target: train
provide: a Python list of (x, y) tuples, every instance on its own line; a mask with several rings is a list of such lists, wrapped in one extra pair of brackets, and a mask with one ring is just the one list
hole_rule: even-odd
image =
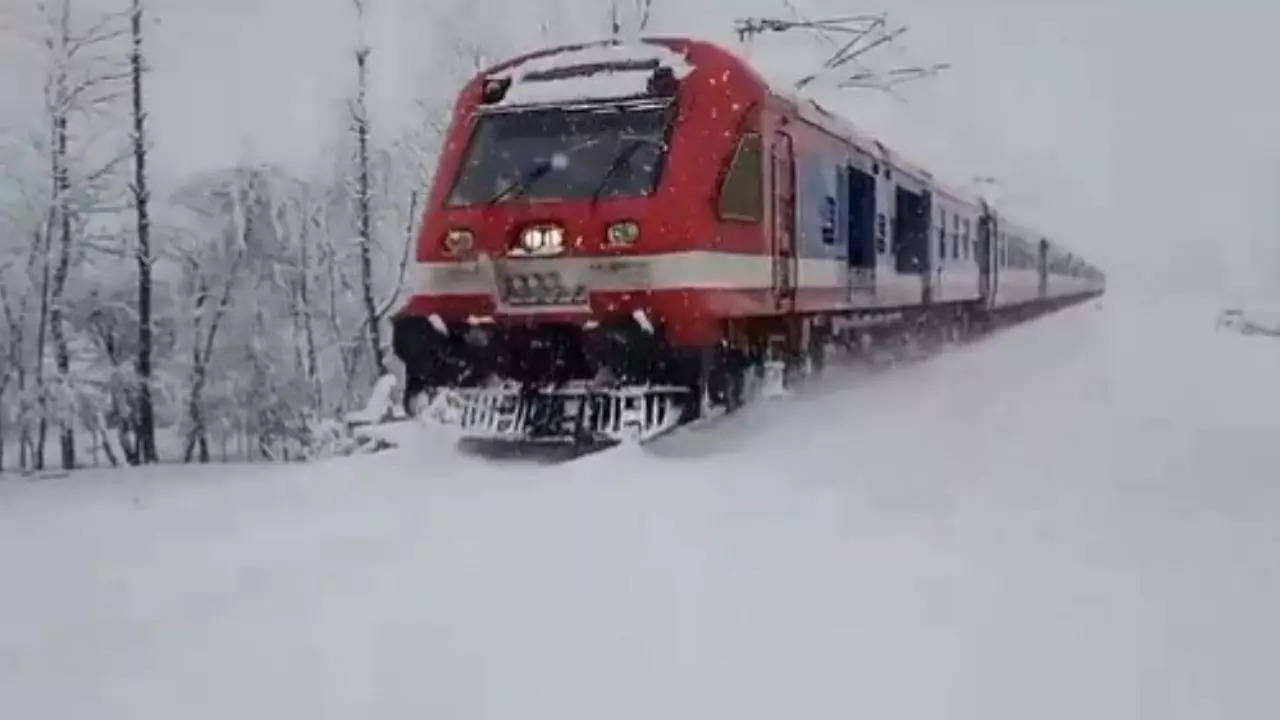
[(732, 412), (766, 388), (782, 389), (818, 366), (832, 347), (858, 347), (916, 333), (961, 333), (1010, 318), (1024, 319), (1105, 293), (1106, 276), (1081, 256), (1000, 212), (992, 202), (944, 183), (817, 103), (771, 85), (741, 57), (711, 42), (686, 38), (649, 38), (554, 47), (506, 61), (476, 74), (458, 94), (422, 218), (413, 286), (392, 320), (392, 346), (405, 371), (405, 401), (410, 410), (458, 426), (464, 436), (502, 442), (563, 444), (645, 442), (695, 419)]

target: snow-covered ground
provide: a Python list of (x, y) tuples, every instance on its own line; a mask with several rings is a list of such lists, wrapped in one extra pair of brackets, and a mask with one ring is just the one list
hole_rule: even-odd
[(0, 716), (18, 718), (611, 718), (1234, 718), (1271, 718), (1280, 704), (1273, 672), (1280, 664), (1280, 411), (1280, 341), (1214, 332), (1214, 304), (1130, 301), (1109, 296), (915, 366), (871, 374), (840, 370), (796, 397), (747, 411), (736, 421), (673, 437), (644, 453), (609, 453), (554, 467), (461, 457), (428, 440), (392, 453), (304, 467), (159, 468), (137, 473), (98, 473), (47, 482), (0, 480)]

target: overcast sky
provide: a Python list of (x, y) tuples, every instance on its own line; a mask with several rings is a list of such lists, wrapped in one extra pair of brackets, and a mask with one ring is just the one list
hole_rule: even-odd
[[(1280, 285), (1280, 92), (1271, 74), (1279, 64), (1280, 3), (1245, 0), (1170, 3), (1163, 0), (894, 0), (891, 19), (911, 26), (900, 48), (882, 56), (884, 63), (950, 61), (954, 68), (933, 80), (902, 89), (895, 99), (867, 92), (823, 93), (822, 99), (900, 151), (962, 185), (976, 175), (996, 176), (1001, 184), (987, 190), (1011, 211), (1104, 265), (1115, 281), (1164, 292), (1180, 288), (1245, 290)], [(284, 163), (304, 171), (329, 160), (325, 150), (345, 122), (340, 105), (353, 80), (349, 50), (357, 39), (351, 0), (151, 0), (160, 22), (152, 34), (154, 72), (151, 78), (157, 168), (166, 179), (197, 169), (249, 159)], [(596, 38), (607, 28), (604, 0), (365, 0), (373, 7), (368, 29), (374, 49), (374, 101), (381, 130), (394, 131), (424, 119), (418, 102), (447, 103), (471, 65), (458, 52), (474, 44), (501, 56), (555, 43)], [(655, 0), (651, 34), (698, 36), (716, 40), (749, 54), (770, 76), (793, 77), (810, 70), (824, 46), (810, 36), (768, 38), (747, 48), (738, 46), (731, 21), (746, 14), (792, 15), (784, 0)], [(0, 90), (0, 127), (15, 125), (38, 100), (37, 68), (8, 30), (0, 46)], [(840, 0), (792, 0), (790, 5), (810, 19), (882, 8)], [(0, 0), (10, 24), (35, 0)], [(80, 0), (83, 5), (125, 4), (125, 0)]]

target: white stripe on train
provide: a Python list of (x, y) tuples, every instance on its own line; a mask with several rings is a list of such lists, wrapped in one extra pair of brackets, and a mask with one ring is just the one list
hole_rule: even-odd
[[(487, 258), (465, 262), (455, 261), (418, 263), (418, 286), (420, 292), (447, 295), (492, 293), (499, 272), (530, 274), (557, 272), (566, 285), (583, 284), (596, 292), (616, 292), (683, 289), (725, 289), (734, 290), (767, 289), (773, 287), (774, 265), (772, 256), (708, 251), (688, 251), (628, 256), (602, 257), (566, 257), (505, 260), (498, 264)], [(840, 288), (847, 286), (847, 268), (844, 259), (799, 258), (795, 268), (796, 286), (801, 289)]]
[[(506, 260), (497, 265), (489, 257), (471, 261), (426, 262), (417, 264), (417, 292), (438, 295), (490, 295), (496, 290), (498, 272), (530, 274), (558, 272), (561, 282), (570, 286), (583, 285), (594, 292), (638, 292), (685, 289), (766, 290), (774, 287), (774, 259), (767, 255), (705, 251), (688, 251), (616, 257), (567, 257)], [(798, 258), (794, 271), (796, 288), (801, 290), (844, 289), (850, 286), (848, 262), (841, 258)], [(868, 306), (894, 306), (915, 304), (921, 302), (921, 280), (918, 275), (898, 274), (887, 264), (878, 267), (874, 299), (868, 298)], [(1038, 299), (1039, 277), (1035, 270), (1000, 267), (997, 279), (996, 305), (1016, 304)], [(971, 270), (948, 265), (935, 280), (934, 297), (942, 302), (979, 298), (979, 279), (975, 267)], [(1078, 278), (1050, 276), (1050, 297), (1081, 292), (1094, 283)]]

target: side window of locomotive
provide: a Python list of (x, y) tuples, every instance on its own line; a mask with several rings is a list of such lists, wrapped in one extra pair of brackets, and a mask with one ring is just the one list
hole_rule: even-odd
[(763, 148), (761, 136), (754, 133), (744, 134), (740, 141), (722, 185), (718, 206), (719, 214), (722, 218), (752, 222), (759, 222), (763, 216)]
[(822, 240), (824, 244), (834, 244), (836, 236), (837, 204), (835, 198), (829, 195), (824, 197), (824, 202), (822, 212)]

